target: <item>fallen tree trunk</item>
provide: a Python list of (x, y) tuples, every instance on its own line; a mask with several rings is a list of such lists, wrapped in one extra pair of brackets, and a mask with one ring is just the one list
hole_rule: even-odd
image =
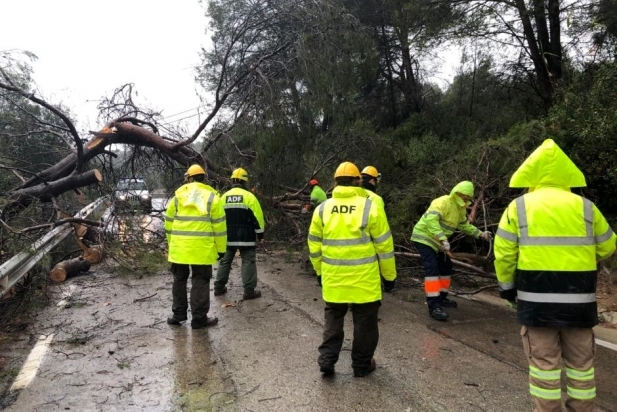
[(96, 169), (79, 174), (73, 174), (57, 180), (49, 182), (41, 183), (37, 185), (20, 189), (10, 192), (8, 198), (8, 202), (2, 212), (2, 216), (6, 219), (18, 213), (21, 209), (26, 207), (31, 203), (33, 199), (37, 198), (43, 201), (49, 201), (53, 198), (61, 194), (79, 187), (97, 184), (103, 181), (103, 175)]
[(66, 280), (66, 278), (74, 275), (80, 272), (84, 272), (90, 270), (90, 262), (81, 257), (71, 259), (57, 263), (51, 271), (50, 276), (51, 280), (55, 282), (62, 282)]
[[(496, 279), (495, 273), (488, 272), (475, 266), (468, 264), (456, 259), (456, 254), (452, 253), (451, 256), (452, 263), (456, 265), (475, 272), (475, 275), (478, 276), (490, 279)], [(421, 255), (412, 253), (404, 252), (395, 252), (395, 256), (399, 256), (409, 258), (419, 259)]]
[[(54, 165), (36, 174), (15, 189), (8, 192), (7, 202), (2, 211), (2, 216), (6, 219), (17, 214), (31, 203), (34, 198), (46, 201), (65, 192), (102, 181), (102, 174), (97, 170), (92, 170), (82, 173), (75, 173), (78, 162), (78, 157), (76, 153), (71, 153)], [(83, 146), (82, 164), (86, 164), (92, 159), (107, 152), (107, 147), (114, 144), (129, 144), (142, 147), (149, 147), (187, 167), (193, 163), (203, 164), (205, 158), (190, 146), (176, 147), (177, 142), (168, 140), (153, 131), (131, 123), (131, 119), (121, 119), (108, 123), (100, 132), (91, 132), (94, 137)]]
[(42, 199), (54, 197), (76, 188), (93, 184), (103, 181), (103, 176), (96, 168), (80, 174), (72, 174), (63, 178), (50, 182), (43, 183), (11, 192), (9, 196), (9, 201), (18, 201), (22, 198), (38, 198)]

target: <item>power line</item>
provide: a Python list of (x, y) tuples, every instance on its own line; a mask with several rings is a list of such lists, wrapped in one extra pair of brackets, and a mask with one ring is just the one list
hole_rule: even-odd
[(201, 108), (205, 107), (205, 104), (201, 105), (200, 105), (195, 108), (188, 109), (171, 115), (166, 116), (162, 116), (161, 119), (165, 120), (178, 115), (193, 111), (194, 110), (198, 110)]
[(198, 111), (197, 113), (187, 116), (178, 119), (174, 119), (173, 121), (161, 122), (158, 124), (167, 125), (171, 125), (172, 123), (173, 122), (177, 122), (188, 119), (194, 117), (198, 116), (200, 114)]

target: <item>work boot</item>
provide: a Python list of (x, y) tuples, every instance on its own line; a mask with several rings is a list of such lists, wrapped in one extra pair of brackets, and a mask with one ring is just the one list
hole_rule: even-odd
[(444, 307), (453, 308), (457, 308), (458, 306), (457, 302), (449, 299), (445, 297), (441, 303), (441, 306)]
[(376, 362), (374, 358), (372, 358), (368, 367), (366, 370), (354, 370), (354, 377), (362, 377), (366, 376), (376, 370)]
[(333, 376), (335, 372), (334, 367), (334, 365), (326, 365), (320, 367), (320, 371), (323, 375), (324, 377), (328, 377)]
[(216, 317), (207, 317), (205, 324), (201, 322), (196, 321), (192, 320), (191, 325), (192, 329), (200, 329), (216, 325), (218, 322), (218, 318)]
[(262, 296), (261, 291), (257, 290), (255, 290), (252, 292), (243, 294), (243, 299), (245, 300), (249, 300), (258, 298)]
[(430, 311), (429, 313), (432, 318), (439, 321), (445, 321), (447, 320), (449, 315), (440, 307), (437, 307)]
[(167, 324), (174, 325), (180, 325), (186, 321), (188, 319), (179, 319), (174, 316), (167, 318)]
[(227, 293), (227, 288), (225, 285), (224, 287), (220, 289), (218, 288), (214, 288), (214, 296), (219, 296), (223, 295)]

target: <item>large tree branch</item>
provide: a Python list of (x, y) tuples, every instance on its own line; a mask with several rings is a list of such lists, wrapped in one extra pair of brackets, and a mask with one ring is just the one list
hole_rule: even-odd
[(265, 61), (269, 60), (289, 47), (292, 43), (292, 41), (288, 41), (281, 45), (270, 53), (261, 56), (258, 60), (242, 73), (238, 75), (232, 83), (226, 88), (224, 93), (217, 100), (214, 107), (210, 113), (200, 125), (191, 138), (182, 141), (177, 143), (173, 146), (173, 151), (183, 146), (189, 145), (196, 140), (205, 128), (216, 115), (222, 107), (227, 99), (236, 89), (239, 84), (248, 76), (252, 73)]
[(9, 202), (14, 203), (18, 203), (27, 202), (33, 198), (46, 199), (57, 196), (78, 187), (81, 187), (101, 182), (103, 178), (101, 174), (98, 170), (94, 169), (80, 174), (73, 174), (58, 180), (21, 189), (11, 192), (8, 198)]

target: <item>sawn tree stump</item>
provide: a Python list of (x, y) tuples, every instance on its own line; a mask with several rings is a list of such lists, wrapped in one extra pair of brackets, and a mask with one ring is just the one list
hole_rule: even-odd
[(55, 282), (62, 282), (66, 280), (66, 278), (74, 275), (80, 272), (84, 272), (90, 270), (90, 262), (81, 257), (71, 259), (57, 263), (51, 271), (50, 276), (51, 280)]

